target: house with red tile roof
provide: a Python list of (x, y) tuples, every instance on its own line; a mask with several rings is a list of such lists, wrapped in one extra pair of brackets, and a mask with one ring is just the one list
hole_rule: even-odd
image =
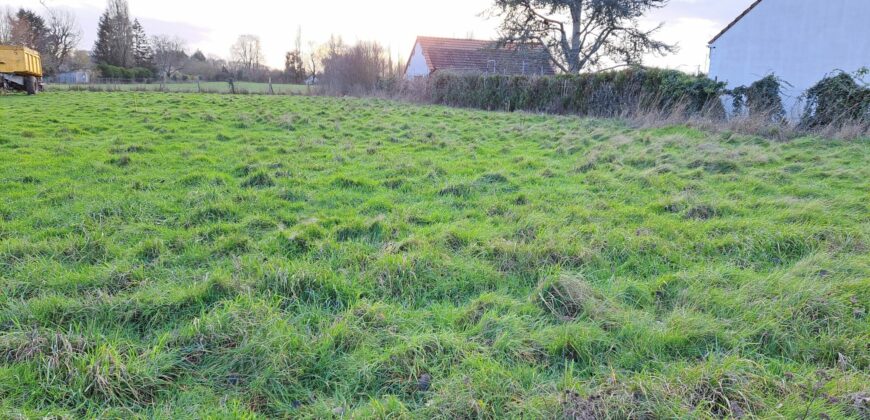
[(406, 65), (405, 72), (406, 78), (425, 77), (440, 71), (510, 75), (554, 75), (555, 71), (546, 50), (543, 46), (525, 45), (501, 45), (494, 41), (430, 37), (417, 37), (415, 45)]

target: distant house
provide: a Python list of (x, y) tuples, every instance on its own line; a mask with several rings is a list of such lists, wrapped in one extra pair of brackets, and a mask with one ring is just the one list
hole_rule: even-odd
[(770, 74), (774, 74), (792, 86), (784, 86), (783, 103), (790, 117), (796, 117), (801, 112), (801, 104), (798, 97), (828, 74), (836, 70), (852, 72), (870, 64), (870, 0), (757, 0), (745, 11), (709, 42), (710, 54), (710, 77), (726, 82), (729, 88), (748, 85)]
[(491, 74), (518, 75), (554, 75), (555, 73), (546, 50), (541, 46), (499, 46), (497, 42), (477, 40), (429, 37), (417, 37), (415, 45), (405, 69), (405, 77), (409, 79), (428, 76), (439, 71), (464, 72), (473, 72)]
[(56, 83), (67, 84), (86, 84), (90, 82), (90, 73), (86, 70), (80, 70), (74, 71), (60, 73), (55, 76)]

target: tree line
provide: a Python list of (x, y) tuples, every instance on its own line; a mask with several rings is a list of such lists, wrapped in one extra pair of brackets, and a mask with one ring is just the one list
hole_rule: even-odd
[(194, 78), (205, 80), (225, 80), (230, 79), (254, 81), (274, 80), (278, 82), (302, 83), (316, 74), (321, 62), (317, 54), (302, 54), (301, 27), (297, 33), (295, 47), (286, 53), (286, 61), (283, 69), (273, 69), (265, 65), (262, 42), (257, 35), (242, 34), (229, 49), (229, 60), (197, 50), (190, 52), (185, 40), (176, 36), (161, 34), (149, 35), (139, 19), (131, 15), (128, 0), (109, 0), (99, 19), (95, 43), (90, 51), (77, 49), (83, 37), (83, 31), (71, 12), (43, 4), (43, 10), (0, 8), (0, 44), (22, 46), (37, 50), (42, 58), (45, 75), (52, 76), (65, 72), (81, 70), (95, 70), (97, 76), (116, 79), (158, 79), (187, 80)]
[(183, 80), (193, 78), (209, 81), (239, 80), (261, 82), (269, 81), (299, 84), (306, 83), (325, 82), (342, 93), (370, 89), (386, 78), (400, 77), (400, 69), (395, 65), (390, 53), (377, 42), (359, 42), (353, 45), (346, 44), (341, 37), (333, 36), (324, 44), (308, 43), (307, 52), (303, 51), (302, 27), (297, 29), (293, 48), (286, 52), (283, 69), (273, 69), (266, 65), (262, 40), (255, 34), (241, 34), (229, 49), (229, 60), (197, 50), (190, 54), (184, 39), (166, 35), (147, 36), (141, 21), (130, 15), (128, 0), (108, 0), (108, 4), (99, 21), (97, 36), (91, 55), (93, 61), (104, 77), (124, 79), (140, 79), (145, 78)]
[[(40, 12), (23, 8), (15, 12), (10, 9), (0, 10), (0, 43), (26, 46), (38, 50), (42, 55), (46, 74), (96, 67), (103, 77), (131, 79), (177, 79), (275, 81), (294, 83), (322, 81), (342, 92), (369, 88), (401, 73), (389, 52), (376, 42), (360, 42), (349, 46), (336, 36), (322, 45), (308, 44), (307, 52), (303, 52), (301, 27), (297, 32), (293, 48), (286, 52), (283, 69), (266, 67), (261, 38), (252, 34), (242, 34), (229, 49), (229, 59), (196, 51), (190, 52), (184, 39), (164, 34), (148, 35), (140, 20), (131, 16), (128, 0), (107, 0), (107, 5), (99, 20), (96, 42), (90, 52), (75, 50), (82, 38), (82, 32), (73, 15), (67, 11), (46, 6)], [(504, 44), (533, 44), (543, 46), (555, 67), (562, 73), (571, 74), (640, 65), (646, 54), (667, 54), (675, 51), (676, 47), (654, 39), (661, 26), (644, 29), (639, 25), (645, 13), (665, 6), (669, 0), (494, 0), (489, 16), (499, 19), (499, 43)]]

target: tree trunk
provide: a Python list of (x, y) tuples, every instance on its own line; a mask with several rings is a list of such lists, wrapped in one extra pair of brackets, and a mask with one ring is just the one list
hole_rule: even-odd
[(567, 53), (569, 66), (571, 73), (577, 73), (581, 70), (583, 66), (580, 54), (582, 50), (581, 29), (581, 16), (582, 12), (578, 5), (573, 5), (570, 9), (572, 22), (571, 23), (571, 42), (570, 51)]

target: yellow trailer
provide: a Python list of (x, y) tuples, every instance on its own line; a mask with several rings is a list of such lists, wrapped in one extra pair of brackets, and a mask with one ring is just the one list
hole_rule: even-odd
[(43, 73), (41, 59), (39, 53), (29, 48), (20, 46), (10, 46), (0, 45), (0, 84), (2, 88), (18, 90), (23, 90), (30, 94), (34, 94), (38, 91)]

